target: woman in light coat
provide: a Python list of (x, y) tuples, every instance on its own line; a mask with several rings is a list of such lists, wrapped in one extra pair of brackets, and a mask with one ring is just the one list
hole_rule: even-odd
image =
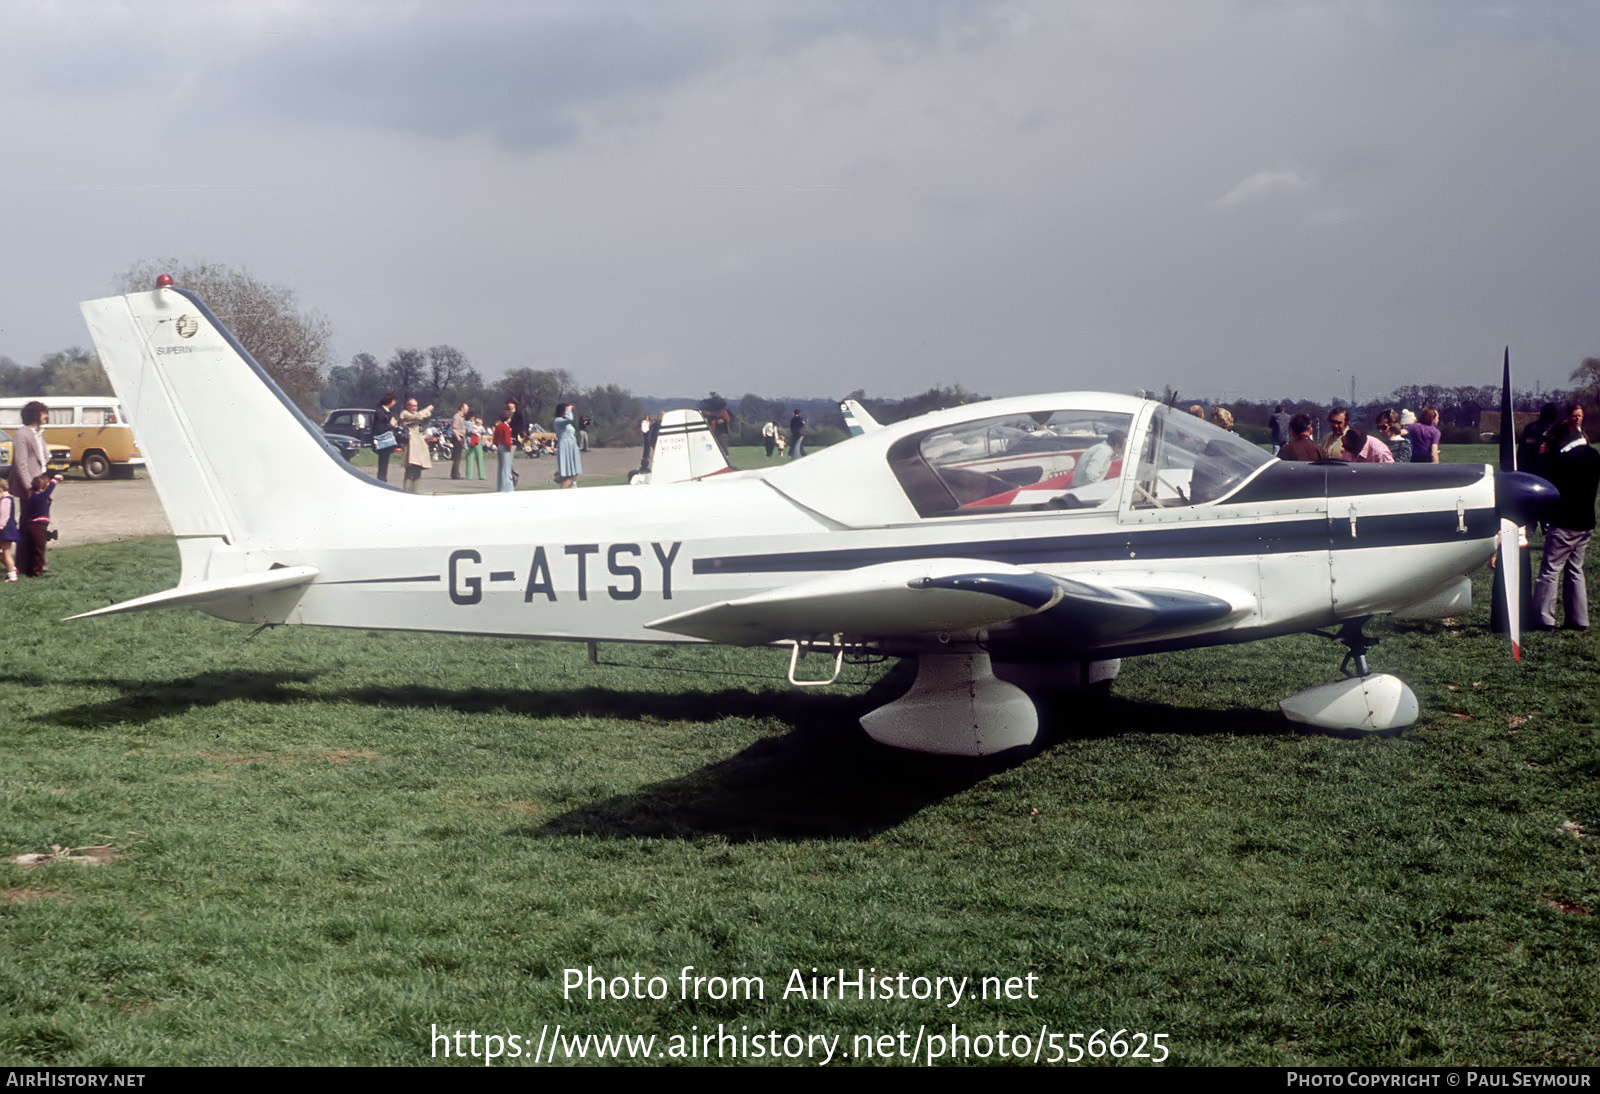
[(556, 449), (557, 467), (555, 482), (563, 489), (573, 487), (582, 470), (576, 426), (572, 404), (562, 403), (557, 405), (554, 426), (557, 437)]
[(426, 425), (432, 413), (433, 405), (419, 411), (416, 398), (408, 398), (405, 409), (399, 416), (400, 425), (406, 429), (404, 490), (416, 493), (423, 469), (432, 465), (425, 433)]

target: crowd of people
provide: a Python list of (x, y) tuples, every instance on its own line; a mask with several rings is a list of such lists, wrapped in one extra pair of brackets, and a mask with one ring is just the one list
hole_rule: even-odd
[[(1310, 462), (1321, 459), (1337, 459), (1360, 463), (1439, 463), (1440, 457), (1439, 409), (1431, 406), (1414, 415), (1410, 410), (1381, 409), (1376, 416), (1372, 433), (1349, 425), (1349, 411), (1342, 407), (1334, 407), (1327, 416), (1328, 429), (1319, 442), (1314, 439), (1315, 421), (1309, 413), (1289, 415), (1280, 403), (1271, 418), (1271, 444), (1273, 454), (1285, 460)], [(1219, 407), (1213, 414), (1213, 422), (1231, 430), (1231, 415), (1224, 423), (1216, 417), (1228, 413)]]
[[(1589, 444), (1583, 430), (1583, 404), (1574, 402), (1563, 405), (1545, 404), (1539, 419), (1524, 428), (1518, 444), (1518, 469), (1539, 475), (1557, 487), (1561, 499), (1543, 526), (1544, 549), (1539, 574), (1534, 587), (1534, 626), (1547, 630), (1555, 628), (1558, 590), (1563, 601), (1567, 628), (1588, 629), (1587, 594), (1583, 568), (1587, 547), (1595, 526), (1595, 498), (1600, 486), (1600, 452)], [(1336, 406), (1328, 415), (1329, 430), (1319, 444), (1313, 440), (1313, 420), (1309, 414), (1287, 415), (1280, 404), (1272, 419), (1274, 455), (1294, 462), (1339, 459), (1363, 463), (1437, 463), (1440, 459), (1439, 410), (1431, 406), (1414, 415), (1408, 410), (1381, 409), (1375, 417), (1373, 434), (1349, 425), (1348, 410)], [(1232, 422), (1219, 420), (1214, 413), (1213, 422), (1228, 429)]]
[[(556, 462), (555, 483), (562, 488), (574, 487), (582, 471), (580, 451), (587, 451), (587, 419), (577, 416), (573, 403), (558, 403), (553, 431), (529, 421), (515, 400), (510, 398), (492, 426), (486, 426), (481, 416), (472, 416), (470, 404), (460, 404), (445, 430), (453, 480), (485, 479), (483, 451), (490, 448), (496, 453), (496, 491), (513, 492), (520, 477), (514, 467), (514, 457), (519, 449), (528, 456), (554, 455)], [(427, 426), (435, 407), (419, 408), (416, 398), (408, 398), (404, 411), (394, 412), (396, 397), (391, 393), (384, 393), (373, 416), (372, 444), (377, 456), (377, 479), (388, 483), (389, 462), (396, 451), (402, 453), (404, 469), (403, 489), (416, 493), (424, 469), (434, 464)]]

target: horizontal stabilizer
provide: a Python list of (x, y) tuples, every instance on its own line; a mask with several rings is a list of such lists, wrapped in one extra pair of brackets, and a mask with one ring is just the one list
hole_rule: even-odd
[(1052, 579), (1025, 568), (971, 559), (940, 559), (885, 563), (839, 573), (670, 616), (647, 624), (648, 628), (726, 644), (757, 645), (781, 640), (840, 634), (859, 638), (982, 628), (1048, 609), (1060, 597)]
[(317, 568), (309, 566), (281, 567), (260, 573), (201, 581), (72, 616), (67, 619), (79, 619), (112, 614), (199, 605), (254, 594), (280, 590), (310, 583), (319, 574)]

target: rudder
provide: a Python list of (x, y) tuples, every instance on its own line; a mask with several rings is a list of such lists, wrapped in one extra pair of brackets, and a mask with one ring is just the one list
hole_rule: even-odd
[(338, 510), (342, 494), (376, 485), (352, 468), (325, 442), (316, 428), (203, 303), (183, 289), (164, 289), (84, 302), (80, 306), (103, 365), (146, 454), (148, 471), (178, 539), (217, 537), (237, 545), (283, 542), (311, 529), (320, 513)]

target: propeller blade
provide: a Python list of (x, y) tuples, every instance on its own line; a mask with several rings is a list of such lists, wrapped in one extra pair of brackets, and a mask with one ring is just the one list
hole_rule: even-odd
[(1521, 584), (1517, 579), (1519, 548), (1522, 529), (1511, 520), (1502, 517), (1501, 524), (1498, 565), (1501, 580), (1496, 583), (1503, 600), (1503, 616), (1511, 642), (1514, 661), (1520, 662), (1520, 640), (1522, 616), (1521, 593)]
[(1525, 544), (1522, 526), (1537, 519), (1556, 496), (1554, 489), (1542, 479), (1516, 471), (1517, 429), (1516, 431), (1508, 345), (1504, 355), (1501, 398), (1501, 424), (1499, 432), (1500, 470), (1496, 476), (1496, 493), (1502, 528), (1491, 625), (1495, 631), (1508, 633), (1512, 642), (1514, 659), (1520, 663), (1520, 639), (1525, 603), (1531, 603), (1531, 553)]
[(1500, 411), (1501, 424), (1499, 433), (1500, 467), (1501, 471), (1516, 471), (1516, 433), (1514, 421), (1512, 388), (1509, 361), (1509, 346), (1505, 350)]

